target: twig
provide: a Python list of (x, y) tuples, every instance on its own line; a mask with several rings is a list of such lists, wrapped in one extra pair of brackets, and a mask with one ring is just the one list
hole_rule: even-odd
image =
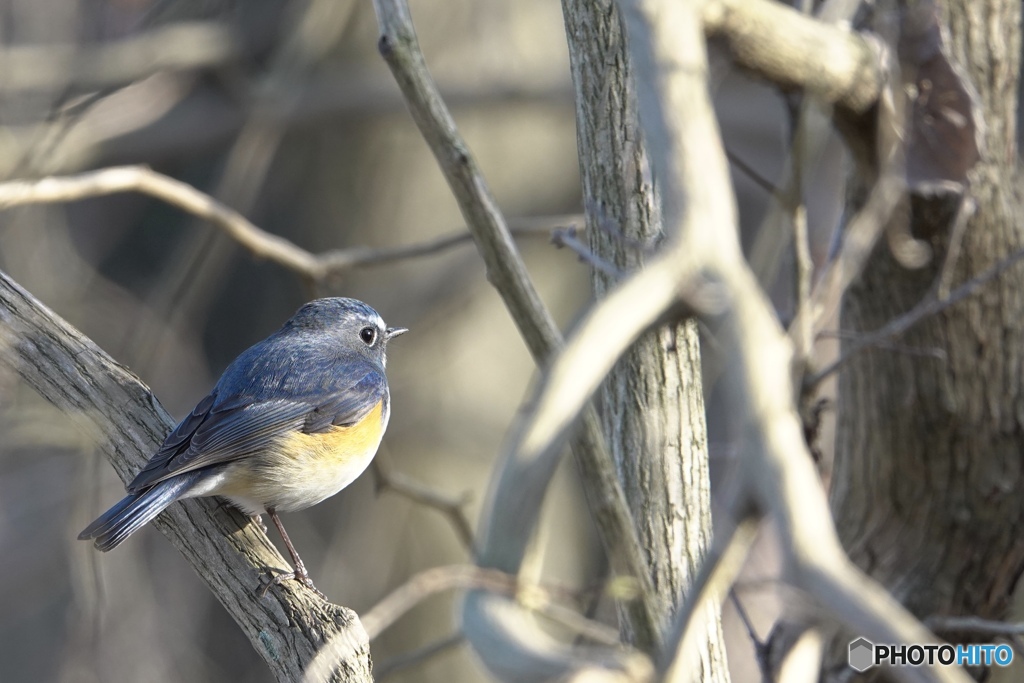
[[(265, 259), (295, 272), (315, 282), (321, 282), (352, 268), (374, 266), (401, 260), (434, 254), (471, 241), (473, 236), (468, 232), (448, 235), (419, 244), (379, 249), (360, 247), (331, 251), (316, 255), (283, 238), (262, 230), (232, 208), (187, 184), (142, 166), (124, 166), (107, 168), (71, 176), (46, 178), (36, 181), (13, 181), (0, 184), (0, 209), (29, 204), (76, 201), (88, 198), (128, 192), (137, 192), (153, 196), (207, 221), (219, 228), (257, 258)], [(546, 218), (520, 219), (512, 229), (516, 234), (527, 235), (535, 234), (548, 235), (566, 225), (582, 225), (582, 217), (577, 214)]]
[(778, 192), (778, 188), (744, 159), (734, 152), (728, 149), (725, 149), (726, 156), (730, 163), (743, 173), (750, 180), (767, 194), (772, 197), (776, 196)]
[(479, 589), (517, 598), (532, 608), (542, 612), (559, 600), (575, 598), (574, 592), (566, 588), (524, 583), (517, 577), (498, 570), (482, 568), (472, 565), (449, 565), (425, 570), (415, 575), (362, 615), (361, 620), (370, 640), (374, 640), (401, 616), (425, 599), (439, 592), (456, 589)]
[(963, 240), (969, 220), (974, 214), (977, 208), (976, 201), (968, 195), (962, 198), (955, 217), (950, 235), (949, 244), (940, 275), (936, 294), (939, 299), (944, 299), (948, 297), (950, 284), (962, 247)]
[(400, 671), (423, 663), (460, 645), (465, 641), (464, 633), (458, 632), (412, 651), (398, 655), (374, 665), (374, 674), (377, 681), (382, 681)]
[[(795, 358), (802, 364), (806, 362), (813, 350), (814, 335), (812, 307), (812, 286), (814, 266), (810, 251), (806, 206), (801, 202), (795, 207), (792, 216), (796, 262), (796, 313), (795, 324), (800, 326), (795, 332)], [(800, 159), (794, 159), (794, 164), (800, 164)]]
[(440, 492), (399, 472), (395, 472), (378, 454), (372, 464), (377, 479), (378, 489), (390, 490), (409, 499), (418, 504), (436, 509), (448, 519), (458, 538), (472, 555), (474, 552), (474, 541), (472, 528), (463, 508), (468, 504), (470, 496), (468, 492), (459, 497), (455, 497)]
[(576, 253), (580, 261), (585, 263), (599, 271), (617, 279), (622, 277), (623, 273), (619, 268), (598, 256), (589, 247), (578, 240), (573, 233), (567, 230), (558, 230), (552, 233), (551, 243), (560, 248), (565, 247)]
[(905, 183), (894, 175), (880, 177), (872, 189), (865, 205), (854, 217), (843, 230), (842, 243), (839, 254), (824, 266), (823, 273), (816, 283), (812, 296), (813, 304), (811, 312), (814, 317), (814, 329), (820, 329), (822, 321), (829, 319), (837, 308), (843, 294), (850, 283), (859, 275), (886, 223), (904, 195)]
[(759, 662), (762, 658), (762, 656), (767, 650), (767, 645), (765, 641), (760, 638), (752, 621), (736, 591), (735, 584), (729, 589), (729, 597), (743, 625), (754, 648)]
[[(562, 348), (564, 342), (552, 317), (538, 295), (495, 202), (425, 64), (406, 0), (373, 0), (381, 35), (378, 46), (406, 99), (411, 114), (446, 177), (487, 268), (488, 279), (501, 296), (536, 363), (543, 366)], [(591, 406), (584, 410), (572, 446), (586, 497), (613, 569), (618, 575), (634, 577), (638, 584), (639, 599), (628, 604), (638, 646), (652, 650), (658, 645), (657, 599), (650, 585), (650, 577), (626, 500), (605, 444), (596, 410)], [(533, 472), (530, 482), (519, 481), (514, 466), (504, 468), (495, 487), (495, 497), (506, 503), (510, 523), (499, 532), (482, 536), (479, 549), (481, 564), (517, 573), (536, 522), (544, 495), (559, 460), (555, 456)], [(466, 628), (469, 639), (479, 634)]]
[(969, 297), (981, 287), (996, 278), (1024, 257), (1024, 247), (1014, 252), (976, 277), (964, 283), (951, 292), (947, 298), (941, 299), (937, 297), (935, 288), (911, 310), (897, 317), (876, 331), (864, 334), (851, 343), (841, 356), (823, 369), (805, 379), (805, 390), (811, 390), (855, 355), (866, 349), (899, 337), (922, 320), (935, 315)]
[(968, 633), (985, 636), (1002, 637), (1009, 641), (1019, 655), (1024, 655), (1024, 622), (1015, 622), (1011, 623), (988, 620), (973, 616), (957, 617), (937, 617), (926, 618), (925, 623), (934, 631), (938, 633)]

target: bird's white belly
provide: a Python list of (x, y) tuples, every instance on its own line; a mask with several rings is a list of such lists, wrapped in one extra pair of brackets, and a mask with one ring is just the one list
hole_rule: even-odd
[(368, 467), (380, 444), (387, 418), (380, 406), (356, 425), (332, 428), (329, 432), (314, 434), (295, 433), (279, 438), (274, 447), (239, 460), (228, 465), (221, 480), (211, 493), (223, 496), (248, 514), (257, 516), (270, 506), (279, 512), (291, 512), (312, 506), (332, 496), (350, 484)]

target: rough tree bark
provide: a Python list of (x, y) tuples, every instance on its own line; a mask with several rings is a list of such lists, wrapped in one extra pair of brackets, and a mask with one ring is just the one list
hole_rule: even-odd
[[(697, 330), (694, 321), (644, 334), (617, 364), (604, 383), (600, 396), (603, 427), (644, 549), (658, 603), (658, 617), (663, 630), (678, 607), (702, 561), (711, 537), (708, 457)], [(598, 257), (625, 272), (642, 267), (645, 251), (662, 239), (662, 226), (639, 124), (629, 58), (618, 11), (614, 7), (577, 0), (562, 0), (576, 97), (577, 135), (590, 247)], [(719, 614), (713, 609), (708, 614), (708, 639), (702, 652), (701, 670), (693, 672), (693, 681), (728, 681), (728, 671)], [(600, 299), (616, 282), (616, 276), (594, 269), (594, 291)]]
[[(856, 355), (841, 372), (832, 505), (840, 537), (853, 561), (890, 589), (895, 597), (919, 617), (969, 615), (995, 619), (1006, 618), (1011, 593), (1024, 567), (1024, 499), (1021, 495), (1024, 443), (1024, 271), (1017, 266), (986, 286), (980, 294), (914, 327), (900, 343), (922, 351), (941, 350), (941, 356), (878, 348)], [(883, 239), (859, 280), (845, 294), (841, 327), (848, 332), (872, 331), (911, 308), (928, 293), (948, 258), (952, 260), (953, 286), (973, 277), (1023, 244), (1016, 191), (1016, 115), (1020, 41), (1020, 3), (1015, 0), (948, 0), (942, 8), (952, 53), (978, 91), (985, 122), (985, 157), (972, 174), (969, 192), (978, 206), (958, 246), (947, 221), (937, 221), (924, 200), (914, 199), (910, 212), (914, 236), (926, 240), (935, 253), (926, 267), (909, 271), (897, 263)], [(951, 641), (970, 640), (967, 634), (939, 633)], [(845, 662), (832, 661), (836, 670)]]

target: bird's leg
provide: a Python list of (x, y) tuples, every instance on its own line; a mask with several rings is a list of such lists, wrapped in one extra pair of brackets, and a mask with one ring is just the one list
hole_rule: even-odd
[(325, 595), (315, 587), (304, 565), (273, 507), (266, 508), (267, 513), (279, 532), (292, 558), (294, 571), (280, 574), (273, 577), (266, 588), (272, 585), (279, 584), (286, 580), (292, 579), (296, 580), (326, 600)]

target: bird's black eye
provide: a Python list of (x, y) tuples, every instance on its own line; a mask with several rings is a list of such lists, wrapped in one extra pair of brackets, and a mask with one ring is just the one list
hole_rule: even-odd
[(365, 327), (358, 333), (361, 339), (366, 345), (371, 345), (375, 342), (377, 334), (377, 330), (372, 327)]

